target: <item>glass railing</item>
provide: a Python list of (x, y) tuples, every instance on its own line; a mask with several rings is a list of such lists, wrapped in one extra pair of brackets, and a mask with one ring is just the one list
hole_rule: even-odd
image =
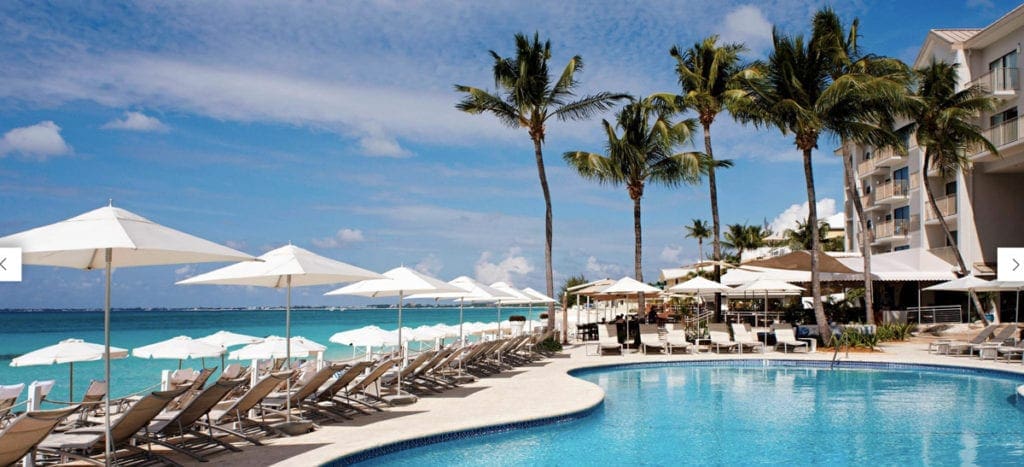
[(1004, 93), (1013, 92), (1019, 89), (1019, 72), (1018, 68), (998, 67), (992, 69), (987, 73), (972, 81), (969, 85), (981, 85), (987, 92), (996, 93)]

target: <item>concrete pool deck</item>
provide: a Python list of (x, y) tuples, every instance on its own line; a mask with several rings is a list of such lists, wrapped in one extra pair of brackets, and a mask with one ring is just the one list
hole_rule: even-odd
[[(614, 364), (751, 359), (830, 361), (833, 353), (786, 353), (770, 351), (763, 356), (759, 353), (727, 354), (646, 355), (631, 353), (624, 356), (589, 356), (584, 347), (571, 345), (561, 355), (450, 390), (438, 395), (423, 397), (415, 404), (391, 408), (384, 412), (367, 416), (357, 416), (354, 420), (325, 425), (315, 432), (296, 437), (267, 439), (264, 446), (238, 445), (244, 452), (215, 454), (210, 460), (218, 465), (235, 466), (267, 465), (290, 466), (318, 465), (351, 454), (397, 442), (443, 433), (559, 416), (583, 411), (600, 403), (605, 395), (597, 386), (568, 375), (574, 369)], [(912, 342), (885, 345), (882, 352), (861, 352), (839, 353), (839, 360), (890, 363), (910, 363), (992, 369), (1024, 374), (1024, 366), (1017, 360), (1011, 363), (980, 360), (976, 357), (955, 357), (928, 353), (928, 341), (916, 340)], [(175, 460), (187, 465), (200, 465), (175, 455)]]

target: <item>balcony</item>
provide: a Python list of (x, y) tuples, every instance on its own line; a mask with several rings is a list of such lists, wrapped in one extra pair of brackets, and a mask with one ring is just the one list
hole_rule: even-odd
[(894, 242), (906, 239), (910, 232), (917, 229), (918, 221), (918, 217), (914, 216), (909, 219), (897, 219), (878, 223), (873, 227), (874, 239), (872, 243), (875, 245)]
[[(950, 218), (957, 215), (957, 199), (956, 195), (947, 195), (947, 196), (936, 198), (936, 206), (945, 218)], [(937, 223), (938, 217), (930, 203), (926, 201), (925, 205), (926, 215), (926, 222), (929, 223), (933, 222)]]
[[(1021, 133), (1021, 123), (1019, 118), (1012, 118), (983, 131), (985, 138), (989, 140), (996, 148), (1001, 150), (1003, 146), (1017, 142)], [(968, 153), (974, 156), (987, 152), (985, 147), (975, 146), (968, 149)], [(929, 173), (931, 176), (932, 169)]]
[(885, 148), (876, 150), (871, 160), (873, 161), (876, 168), (890, 167), (894, 165), (904, 164), (905, 158), (897, 152), (897, 151), (891, 148)]
[(988, 93), (999, 95), (1014, 94), (1019, 88), (1019, 72), (1018, 68), (997, 67), (992, 69), (987, 73), (972, 81), (968, 84), (971, 86), (979, 85)]
[(907, 200), (910, 186), (909, 180), (903, 179), (897, 179), (877, 186), (873, 192), (878, 203), (888, 203), (903, 202)]

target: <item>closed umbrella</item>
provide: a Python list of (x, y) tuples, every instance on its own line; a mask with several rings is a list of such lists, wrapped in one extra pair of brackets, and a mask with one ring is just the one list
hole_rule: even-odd
[(173, 359), (178, 360), (178, 365), (180, 370), (182, 360), (200, 358), (211, 358), (221, 356), (225, 353), (225, 349), (218, 345), (208, 343), (185, 336), (178, 336), (173, 338), (133, 349), (132, 354), (136, 357), (148, 359)]
[[(290, 322), (291, 300), (291, 290), (293, 286), (307, 286), (331, 284), (382, 277), (377, 273), (345, 263), (321, 256), (294, 245), (287, 245), (268, 252), (260, 256), (260, 262), (244, 262), (225, 267), (178, 282), (183, 285), (201, 284), (224, 285), (243, 285), (286, 289), (285, 358), (290, 359), (288, 343), (291, 335)], [(286, 423), (291, 422), (290, 398), (286, 398)], [(286, 384), (286, 390), (290, 392), (290, 378)]]
[[(23, 264), (57, 266), (88, 270), (103, 268), (105, 272), (104, 327), (105, 365), (104, 374), (110, 388), (110, 333), (111, 273), (113, 268), (118, 267), (254, 260), (252, 256), (155, 223), (125, 210), (109, 205), (66, 220), (0, 238), (0, 247), (21, 247)], [(110, 460), (109, 389), (104, 399), (105, 459)]]
[[(402, 345), (402, 329), (401, 325), (403, 300), (405, 296), (424, 293), (443, 292), (463, 292), (460, 288), (414, 270), (403, 266), (388, 271), (383, 274), (384, 278), (364, 280), (326, 293), (325, 295), (352, 295), (368, 297), (398, 297), (398, 336), (400, 357), (405, 355)], [(401, 396), (401, 374), (399, 371), (398, 380), (398, 395)]]
[[(73, 401), (74, 377), (74, 363), (99, 360), (104, 357), (105, 345), (89, 343), (79, 339), (65, 339), (54, 345), (48, 346), (25, 354), (15, 358), (10, 363), (11, 367), (60, 364), (69, 363), (69, 401)], [(129, 352), (125, 349), (110, 347), (110, 358), (115, 359), (127, 358)]]

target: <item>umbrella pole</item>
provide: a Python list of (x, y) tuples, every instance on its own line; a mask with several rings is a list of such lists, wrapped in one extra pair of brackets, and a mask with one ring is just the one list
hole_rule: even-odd
[[(289, 273), (286, 277), (287, 290), (286, 293), (286, 365), (290, 368), (290, 339), (291, 335), (290, 330), (290, 318), (291, 296), (291, 276)], [(286, 381), (286, 423), (291, 423), (291, 407), (290, 403), (291, 393), (291, 378), (289, 377)]]
[[(460, 352), (464, 350), (465, 346), (465, 338), (463, 333), (464, 311), (464, 297), (460, 299), (460, 321), (459, 328), (460, 332), (459, 336), (460, 342)], [(462, 364), (463, 358), (459, 357), (459, 370), (461, 376), (463, 368)]]
[(110, 363), (110, 325), (111, 291), (111, 274), (112, 252), (111, 247), (105, 250), (105, 293), (104, 316), (104, 374), (108, 385), (108, 389), (104, 397), (104, 427), (105, 432), (104, 461), (106, 466), (111, 466), (111, 436), (110, 413), (110, 394), (112, 387)]
[(74, 399), (73, 395), (74, 387), (74, 362), (69, 362), (69, 394), (68, 401), (73, 403)]
[[(403, 291), (399, 291), (398, 321), (398, 335), (399, 357), (400, 363), (404, 361), (404, 353), (405, 349), (403, 344), (402, 333), (402, 311), (404, 294)], [(398, 372), (397, 379), (398, 383), (397, 388), (397, 394), (399, 397), (402, 393), (402, 381), (401, 377), (402, 369), (401, 367)]]
[(1016, 296), (1015, 317), (1015, 322), (1019, 323), (1019, 317), (1020, 295), (1020, 288), (1018, 288), (1017, 291)]

